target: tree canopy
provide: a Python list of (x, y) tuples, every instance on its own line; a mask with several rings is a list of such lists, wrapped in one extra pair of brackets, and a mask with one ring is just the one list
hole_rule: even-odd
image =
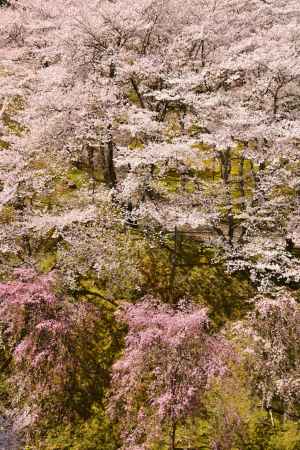
[(150, 450), (188, 448), (219, 450), (297, 450), (299, 443), (299, 401), (300, 177), (300, 0), (131, 0), (51, 0), (0, 0), (0, 371), (0, 420), (13, 421), (25, 447), (52, 449)]

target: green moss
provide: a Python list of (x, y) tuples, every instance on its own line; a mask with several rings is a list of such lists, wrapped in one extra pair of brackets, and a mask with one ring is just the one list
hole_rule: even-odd
[(240, 160), (238, 159), (232, 159), (231, 162), (231, 173), (230, 171), (231, 176), (236, 177), (238, 177), (240, 174)]
[(206, 128), (196, 123), (194, 123), (188, 128), (187, 132), (188, 131), (189, 136), (193, 137), (198, 135), (202, 133), (206, 133), (209, 131)]
[(17, 95), (10, 99), (9, 105), (7, 110), (8, 114), (12, 115), (17, 112), (24, 110), (25, 106), (25, 100), (22, 96), (18, 95)]
[(281, 430), (277, 434), (272, 437), (270, 441), (270, 445), (273, 450), (300, 450), (300, 424), (290, 421), (286, 421)]
[(280, 196), (284, 196), (292, 198), (294, 198), (298, 195), (297, 190), (291, 187), (282, 185), (277, 187), (272, 190), (271, 195), (270, 193), (271, 198), (277, 198)]
[[(236, 157), (231, 159), (231, 176), (235, 177), (239, 177), (240, 175), (241, 163), (241, 159)], [(243, 165), (243, 175), (244, 177), (249, 176), (250, 173), (251, 175), (251, 161), (249, 160), (244, 160)]]
[(47, 273), (51, 271), (55, 266), (57, 261), (57, 257), (56, 253), (51, 253), (47, 254), (40, 259), (38, 263), (38, 268), (40, 272)]
[(88, 174), (84, 171), (76, 168), (71, 168), (67, 173), (67, 179), (75, 184), (76, 188), (80, 188), (87, 184), (89, 179), (89, 178)]
[(184, 187), (185, 189), (188, 193), (192, 193), (196, 191), (196, 184), (192, 181), (188, 181), (185, 185)]
[(42, 211), (49, 210), (49, 211), (55, 206), (64, 206), (69, 203), (70, 204), (77, 197), (74, 195), (74, 191), (69, 189), (66, 183), (60, 182), (55, 185), (53, 190), (47, 194), (47, 193), (38, 194), (34, 195), (32, 201), (32, 205), (36, 208), (44, 210)]
[[(176, 272), (172, 290), (172, 296), (175, 301), (183, 298), (187, 298), (196, 303), (208, 306), (210, 312), (210, 316), (218, 327), (223, 325), (226, 321), (240, 319), (250, 308), (248, 301), (254, 294), (255, 290), (246, 274), (228, 274), (225, 267), (221, 264), (214, 263), (217, 253), (215, 249), (201, 244), (201, 237), (200, 233), (193, 238), (179, 233), (177, 248), (177, 261)], [(170, 298), (170, 278), (172, 271), (172, 249), (174, 249), (174, 235), (167, 234), (155, 249), (152, 242), (149, 252), (145, 248), (145, 255), (140, 263), (144, 279), (141, 284), (142, 292), (149, 293), (168, 302)]]
[(231, 152), (231, 158), (240, 158), (244, 149), (244, 144), (242, 143), (237, 143), (232, 147)]
[(135, 90), (132, 89), (127, 92), (127, 97), (130, 102), (136, 105), (140, 106), (140, 101), (138, 96), (135, 91)]
[(0, 224), (7, 224), (13, 222), (15, 218), (15, 210), (13, 206), (6, 205), (2, 207), (2, 208), (0, 211)]
[(37, 159), (37, 160), (32, 161), (30, 167), (35, 170), (40, 170), (47, 169), (49, 163), (45, 160), (41, 159)]
[(26, 127), (10, 117), (11, 116), (6, 113), (4, 113), (2, 117), (3, 118), (3, 122), (6, 127), (11, 133), (17, 136), (21, 136), (26, 130)]
[(139, 139), (135, 137), (134, 139), (133, 137), (133, 139), (128, 146), (128, 148), (133, 150), (138, 149), (143, 149), (144, 147), (144, 143)]
[(49, 450), (115, 450), (120, 447), (121, 444), (115, 429), (104, 412), (102, 407), (98, 405), (94, 405), (91, 417), (87, 420), (82, 420), (72, 424), (63, 424), (52, 430), (49, 430), (47, 437), (41, 442), (38, 443), (43, 445), (38, 449)]
[(105, 290), (97, 287), (95, 279), (91, 278), (87, 278), (89, 279), (81, 279), (80, 282), (80, 286), (82, 286), (86, 291), (88, 293), (92, 295), (97, 295), (103, 297), (105, 297), (107, 294)]
[(211, 150), (211, 148), (208, 144), (204, 143), (203, 143), (199, 142), (201, 143), (196, 143), (191, 146), (194, 149), (196, 149), (202, 152), (210, 152)]
[(168, 192), (173, 193), (177, 192), (180, 188), (182, 184), (181, 178), (179, 173), (175, 170), (170, 170), (160, 181), (159, 183), (161, 184), (163, 188), (165, 188)]
[(201, 179), (209, 181), (209, 180), (214, 181), (219, 180), (221, 177), (221, 168), (219, 162), (214, 158), (210, 158), (212, 159), (207, 159), (202, 161), (202, 167), (199, 172), (199, 176)]

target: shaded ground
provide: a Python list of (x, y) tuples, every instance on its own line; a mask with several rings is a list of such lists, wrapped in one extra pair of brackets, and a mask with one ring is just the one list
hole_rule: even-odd
[(21, 450), (19, 446), (18, 445), (17, 437), (13, 431), (9, 424), (5, 419), (5, 418), (0, 416), (0, 450)]

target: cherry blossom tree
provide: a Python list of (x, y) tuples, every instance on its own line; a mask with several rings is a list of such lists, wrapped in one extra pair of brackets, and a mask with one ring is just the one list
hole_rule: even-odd
[(82, 351), (82, 344), (89, 346), (94, 339), (97, 332), (97, 323), (100, 319), (99, 314), (93, 306), (87, 303), (81, 303), (75, 304), (63, 298), (54, 289), (55, 278), (53, 273), (43, 276), (38, 276), (32, 269), (18, 269), (15, 274), (17, 280), (0, 284), (0, 299), (1, 327), (3, 331), (3, 339), (10, 351), (13, 359), (13, 373), (10, 381), (16, 391), (14, 398), (17, 406), (25, 409), (29, 422), (33, 423), (48, 414), (53, 410), (58, 417), (74, 413), (71, 408), (69, 412), (67, 408), (69, 394), (73, 395), (69, 390), (80, 370), (80, 358), (77, 350)]
[[(298, 208), (297, 197), (298, 176), (296, 167), (291, 161), (296, 161), (298, 148), (295, 144), (299, 119), (295, 105), (299, 99), (299, 57), (297, 51), (299, 36), (294, 25), (299, 17), (295, 3), (286, 8), (279, 1), (275, 9), (258, 1), (237, 5), (234, 1), (206, 2), (207, 15), (197, 14), (197, 8), (204, 8), (203, 4), (191, 2), (183, 9), (171, 2), (165, 2), (152, 23), (146, 58), (138, 43), (141, 39), (138, 22), (145, 20), (145, 14), (141, 14), (141, 6), (135, 6), (135, 19), (125, 17), (122, 3), (106, 4), (104, 25), (111, 28), (103, 39), (120, 29), (120, 21), (135, 20), (135, 28), (124, 39), (115, 58), (113, 79), (124, 99), (124, 90), (133, 89), (137, 104), (132, 107), (152, 112), (152, 123), (159, 125), (153, 136), (144, 136), (131, 121), (136, 115), (130, 116), (130, 104), (124, 129), (129, 129), (131, 137), (140, 140), (144, 148), (133, 151), (117, 146), (116, 165), (122, 169), (129, 165), (130, 171), (118, 190), (123, 198), (131, 197), (136, 216), (157, 222), (164, 227), (176, 225), (209, 228), (214, 234), (214, 242), (224, 247), (232, 269), (248, 268), (254, 281), (262, 279), (266, 289), (280, 269), (283, 279), (299, 282), (299, 262), (285, 251), (286, 229), (290, 212)], [(173, 171), (177, 172), (193, 183), (193, 194), (179, 190), (178, 195), (170, 195), (163, 187), (158, 190), (160, 180)], [(85, 27), (81, 27), (81, 33), (90, 44), (101, 25), (88, 19), (87, 10)], [(265, 240), (264, 232), (269, 235), (271, 229), (276, 230), (269, 253), (259, 256), (260, 239)], [(194, 171), (200, 168), (204, 173), (213, 166), (217, 183), (207, 183), (195, 176)], [(223, 36), (224, 18), (238, 30), (236, 36)], [(196, 155), (195, 148), (200, 141), (208, 145), (209, 151)], [(168, 146), (156, 145), (157, 133), (170, 139)], [(173, 16), (173, 29), (166, 28), (164, 13)], [(193, 124), (198, 125), (198, 136), (190, 136)], [(167, 43), (163, 34), (165, 26), (172, 42)], [(197, 27), (193, 22), (204, 16), (206, 21)], [(192, 29), (196, 39), (191, 43), (187, 37)], [(161, 6), (152, 1), (150, 12)], [(195, 58), (190, 66), (188, 57), (194, 53)], [(107, 64), (102, 52), (100, 66)], [(272, 35), (280, 36), (275, 46)], [(284, 186), (292, 186), (282, 195)], [(128, 53), (134, 62), (127, 63)], [(284, 158), (288, 158), (290, 164), (286, 165)], [(151, 125), (148, 130), (155, 131)]]
[(242, 326), (238, 325), (237, 329), (249, 338), (246, 353), (249, 357), (248, 362), (254, 384), (255, 391), (260, 393), (263, 405), (267, 410), (289, 414), (293, 417), (299, 407), (299, 361), (300, 355), (299, 348), (300, 324), (299, 316), (300, 312), (298, 303), (289, 293), (283, 292), (275, 298), (261, 297), (255, 300), (254, 311), (250, 313)]
[(129, 330), (126, 340), (124, 355), (113, 366), (113, 388), (110, 408), (115, 417), (120, 419), (125, 449), (143, 448), (148, 449), (154, 441), (160, 441), (166, 432), (172, 450), (176, 448), (176, 431), (181, 424), (201, 407), (201, 398), (213, 377), (223, 375), (226, 370), (226, 360), (230, 355), (230, 347), (223, 337), (209, 333), (210, 325), (206, 310), (183, 303), (176, 308), (161, 304), (150, 297), (135, 305), (126, 305), (119, 314), (119, 318), (128, 324)]

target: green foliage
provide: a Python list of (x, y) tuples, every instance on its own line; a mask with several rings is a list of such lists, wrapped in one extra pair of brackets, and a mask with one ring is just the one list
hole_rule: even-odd
[(44, 256), (43, 256), (38, 263), (38, 267), (40, 272), (47, 273), (51, 271), (55, 266), (57, 261), (57, 257), (56, 253), (49, 253)]
[(100, 404), (93, 404), (91, 416), (88, 420), (82, 420), (72, 424), (62, 424), (53, 429), (50, 429), (46, 436), (42, 441), (39, 438), (33, 448), (43, 450), (65, 450), (69, 449), (76, 450), (116, 450), (120, 444), (118, 436), (114, 427), (108, 418)]
[(239, 449), (248, 450), (298, 450), (300, 442), (300, 434), (299, 425), (295, 422), (288, 420), (283, 421), (282, 417), (275, 414), (272, 415), (259, 407), (259, 400), (253, 396), (249, 386), (249, 374), (240, 366), (232, 367), (231, 375), (221, 383), (217, 382), (210, 391), (205, 401), (206, 409), (206, 416), (207, 436), (210, 442), (218, 443), (223, 450), (235, 450)]
[(204, 127), (195, 122), (187, 129), (189, 135), (193, 137), (197, 136), (202, 133), (207, 133), (208, 129)]
[(3, 115), (3, 122), (4, 124), (11, 134), (13, 134), (17, 136), (21, 136), (26, 130), (26, 127), (17, 121), (12, 118), (9, 114), (5, 113)]
[(202, 180), (207, 181), (211, 181), (211, 182), (220, 180), (221, 174), (221, 168), (219, 162), (214, 158), (210, 158), (202, 161), (202, 166), (199, 172), (199, 176)]
[(13, 206), (5, 205), (7, 206), (3, 206), (0, 212), (0, 224), (7, 224), (13, 222), (15, 218), (15, 210)]
[(277, 433), (272, 436), (270, 440), (270, 449), (277, 450), (300, 450), (300, 427), (299, 423), (292, 422), (287, 420), (279, 429)]
[(80, 188), (87, 184), (89, 179), (88, 175), (85, 171), (78, 169), (74, 167), (67, 172), (67, 179), (73, 183), (77, 187), (75, 188)]
[(182, 181), (180, 176), (176, 170), (169, 170), (167, 174), (160, 180), (159, 184), (167, 190), (168, 192), (173, 193), (177, 192), (180, 188), (182, 184)]
[(10, 399), (9, 398), (9, 393), (8, 378), (10, 374), (10, 367), (11, 357), (8, 351), (3, 334), (4, 330), (0, 325), (0, 416), (2, 411), (9, 403)]
[(130, 89), (127, 93), (127, 97), (129, 101), (135, 105), (140, 106), (140, 101), (138, 96), (135, 90), (134, 89)]
[(0, 139), (0, 150), (3, 149), (8, 149), (10, 145), (8, 142), (2, 139)]
[(141, 140), (136, 137), (132, 139), (132, 140), (128, 146), (131, 150), (142, 149), (144, 148), (144, 144), (143, 144), (142, 140)]
[[(197, 303), (207, 305), (210, 310), (210, 316), (219, 327), (227, 320), (240, 319), (249, 308), (248, 300), (254, 295), (254, 289), (246, 274), (238, 274), (234, 275), (228, 274), (222, 264), (215, 263), (216, 251), (211, 248), (202, 245), (197, 240), (197, 235), (194, 239), (179, 233), (176, 264), (174, 280), (171, 287), (170, 282), (172, 276), (173, 268), (174, 236), (166, 236), (156, 243), (152, 240), (150, 245), (146, 246), (140, 269), (143, 275), (142, 292), (147, 292), (166, 301), (170, 301), (170, 290), (174, 302), (185, 297)], [(155, 276), (159, 272), (159, 277)]]

